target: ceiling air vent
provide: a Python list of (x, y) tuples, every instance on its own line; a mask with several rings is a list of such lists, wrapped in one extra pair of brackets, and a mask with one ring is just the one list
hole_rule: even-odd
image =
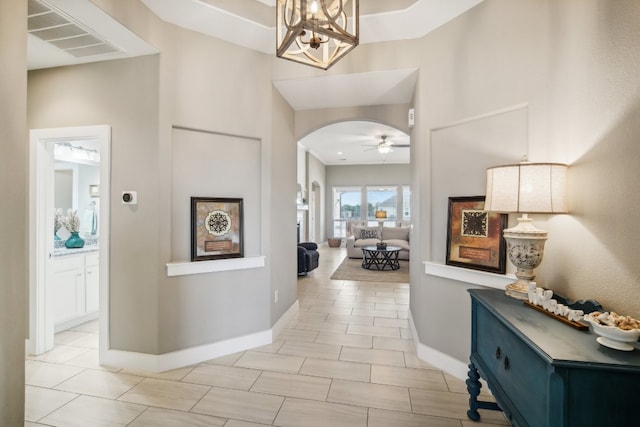
[(75, 57), (85, 57), (122, 51), (106, 41), (100, 36), (48, 4), (42, 0), (28, 0), (28, 32), (34, 36), (62, 50)]

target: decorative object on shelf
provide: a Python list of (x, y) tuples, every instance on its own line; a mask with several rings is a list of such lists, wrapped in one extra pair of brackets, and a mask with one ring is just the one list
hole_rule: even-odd
[[(562, 304), (567, 300), (562, 297), (553, 298), (553, 291), (544, 289), (536, 286), (535, 282), (530, 282), (528, 292), (528, 301), (524, 301), (526, 305), (541, 312), (574, 328), (580, 330), (586, 330), (589, 328), (584, 324), (579, 322), (585, 312), (584, 308), (578, 308), (572, 305)], [(599, 304), (591, 302), (596, 306)]]
[(359, 44), (359, 0), (277, 0), (276, 9), (276, 56), (326, 70)]
[(54, 240), (61, 240), (61, 239), (57, 234), (57, 233), (63, 226), (64, 221), (64, 217), (62, 209), (57, 208), (55, 212), (54, 217)]
[(213, 198), (191, 197), (191, 261), (196, 261), (243, 257), (243, 198)]
[(597, 342), (603, 346), (623, 351), (632, 351), (636, 348), (630, 343), (636, 342), (640, 336), (640, 322), (629, 316), (621, 316), (614, 312), (605, 312), (595, 311), (584, 317), (584, 320), (591, 324), (593, 332), (598, 335)]
[(504, 237), (507, 243), (507, 251), (510, 260), (516, 268), (517, 282), (507, 285), (506, 294), (517, 299), (526, 300), (529, 282), (535, 278), (534, 270), (542, 261), (547, 232), (534, 227), (527, 213), (567, 213), (566, 193), (567, 165), (554, 163), (530, 163), (525, 160), (518, 164), (498, 166), (487, 169), (487, 185), (485, 207), (485, 211), (507, 213), (522, 213), (517, 226), (504, 230)]
[(69, 249), (78, 249), (84, 247), (85, 241), (79, 235), (80, 223), (80, 219), (78, 215), (76, 210), (69, 209), (65, 218), (64, 216), (63, 224), (66, 229), (71, 233), (70, 237), (65, 241), (65, 247)]
[(506, 260), (505, 243), (501, 234), (507, 223), (507, 215), (487, 212), (484, 209), (485, 200), (484, 196), (473, 196), (471, 197), (450, 197), (448, 207), (447, 245), (446, 252), (446, 264), (461, 267), (504, 274), (506, 267)]

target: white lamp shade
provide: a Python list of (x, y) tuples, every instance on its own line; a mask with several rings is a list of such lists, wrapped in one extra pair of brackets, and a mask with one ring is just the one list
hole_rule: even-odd
[(485, 210), (498, 212), (539, 213), (568, 213), (566, 198), (567, 166), (563, 164), (551, 163), (521, 163), (512, 165), (498, 166), (487, 169), (487, 186), (485, 204)]

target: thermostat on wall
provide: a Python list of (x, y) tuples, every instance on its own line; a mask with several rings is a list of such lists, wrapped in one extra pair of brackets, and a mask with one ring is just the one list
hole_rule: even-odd
[(137, 192), (135, 191), (123, 191), (122, 194), (122, 202), (123, 204), (136, 205), (137, 203)]

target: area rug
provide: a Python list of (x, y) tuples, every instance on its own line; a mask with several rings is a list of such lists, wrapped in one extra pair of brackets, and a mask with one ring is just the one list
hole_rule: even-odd
[(382, 282), (409, 283), (409, 261), (399, 261), (400, 265), (400, 269), (395, 271), (385, 270), (384, 271), (370, 270), (362, 268), (362, 259), (351, 259), (347, 257), (343, 261), (329, 279), (336, 280), (365, 281)]

